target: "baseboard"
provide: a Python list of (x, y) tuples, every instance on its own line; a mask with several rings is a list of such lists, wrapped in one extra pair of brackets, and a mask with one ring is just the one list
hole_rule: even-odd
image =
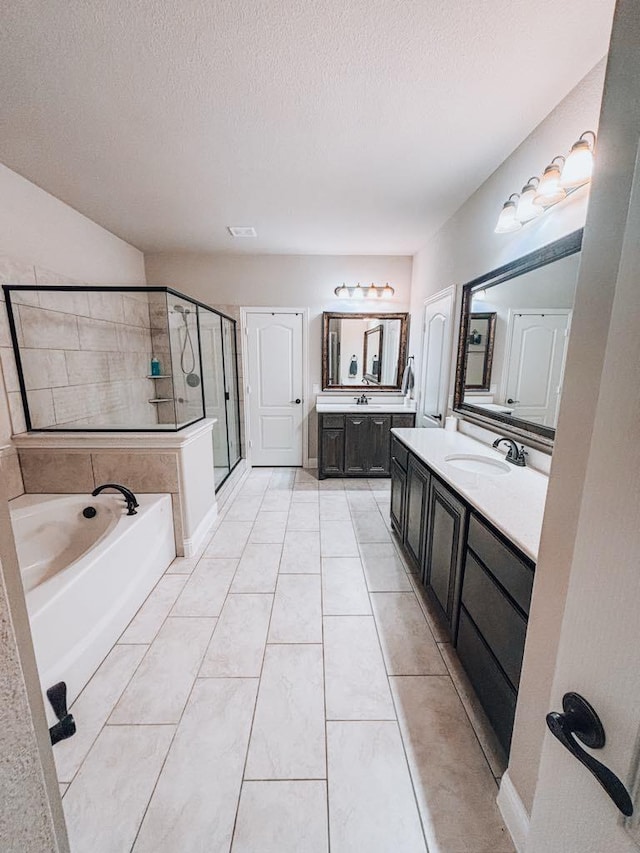
[(507, 770), (502, 777), (497, 800), (499, 809), (518, 853), (524, 853), (529, 829), (529, 816), (509, 776)]
[(217, 502), (215, 501), (198, 525), (192, 536), (193, 537), (183, 539), (184, 557), (190, 557), (194, 556), (205, 542), (206, 536), (216, 519), (218, 512)]
[(318, 462), (317, 458), (308, 458), (307, 462), (304, 467), (307, 468), (312, 469), (316, 469), (318, 466)]

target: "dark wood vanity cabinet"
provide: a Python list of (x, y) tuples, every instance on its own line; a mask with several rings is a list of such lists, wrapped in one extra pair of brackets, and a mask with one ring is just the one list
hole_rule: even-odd
[(463, 563), (467, 513), (466, 505), (448, 488), (434, 477), (431, 481), (426, 526), (426, 538), (423, 565), (423, 581), (425, 586), (435, 600), (448, 627), (451, 637), (455, 639), (457, 626), (460, 594), (461, 572)]
[(411, 455), (408, 459), (406, 479), (406, 508), (404, 524), (404, 545), (418, 567), (423, 566), (423, 560), (425, 540), (425, 526), (427, 518), (427, 510), (431, 477), (429, 471), (415, 456)]
[(508, 754), (512, 732), (534, 574), (535, 565), (504, 537), (457, 493), (439, 479), (429, 467), (392, 435), (391, 520), (396, 533), (401, 540), (410, 565), (420, 578), (449, 632), (461, 661), (504, 750)]
[(390, 476), (391, 472), (391, 427), (406, 427), (413, 426), (415, 422), (415, 413), (392, 414), (363, 412), (359, 413), (320, 413), (318, 417), (319, 431), (319, 443), (318, 469), (320, 479), (333, 476), (360, 477)]

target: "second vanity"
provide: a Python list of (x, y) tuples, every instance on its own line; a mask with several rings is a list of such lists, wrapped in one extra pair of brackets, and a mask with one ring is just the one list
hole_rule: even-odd
[(493, 726), (505, 753), (509, 751), (532, 589), (547, 488), (547, 477), (531, 468), (519, 468), (505, 462), (504, 455), (463, 434), (435, 429), (393, 429), (391, 439), (391, 519), (413, 570), (425, 588)]

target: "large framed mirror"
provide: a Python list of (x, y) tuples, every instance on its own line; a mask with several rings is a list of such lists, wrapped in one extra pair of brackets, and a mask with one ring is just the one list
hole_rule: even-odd
[(322, 357), (322, 391), (364, 389), (373, 387), (377, 390), (399, 391), (406, 360), (408, 313), (347, 313), (325, 312), (323, 316)]
[(542, 446), (552, 446), (555, 435), (582, 241), (582, 229), (476, 279), (464, 285), (457, 361), (454, 410), (472, 419), (522, 438), (532, 439)]

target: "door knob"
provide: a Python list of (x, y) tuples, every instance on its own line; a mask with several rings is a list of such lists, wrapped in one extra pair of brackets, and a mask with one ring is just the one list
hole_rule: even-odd
[(290, 401), (296, 404), (300, 404), (301, 403), (301, 399), (299, 398), (294, 399), (296, 400)]
[(547, 726), (553, 734), (595, 777), (624, 816), (633, 815), (633, 803), (624, 785), (612, 771), (594, 758), (581, 747), (579, 742), (592, 749), (602, 748), (605, 743), (605, 732), (597, 713), (583, 697), (573, 691), (563, 696), (563, 712), (550, 712), (546, 717)]
[(520, 401), (512, 399), (513, 398), (508, 398), (507, 400), (507, 404), (516, 404), (520, 402)]

